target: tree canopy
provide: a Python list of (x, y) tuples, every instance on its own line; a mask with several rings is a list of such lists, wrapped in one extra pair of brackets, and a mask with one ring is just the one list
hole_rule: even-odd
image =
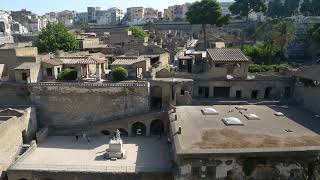
[(188, 11), (186, 15), (187, 17), (186, 19), (192, 24), (201, 24), (202, 26), (203, 33), (204, 37), (204, 42), (205, 48), (206, 50), (207, 44), (206, 25), (212, 25), (221, 26), (228, 23), (229, 21), (229, 16), (225, 16), (224, 17), (222, 8), (220, 4), (217, 0), (200, 0), (202, 1), (197, 1), (191, 4)]
[(267, 17), (268, 16), (269, 16), (273, 18), (283, 17), (284, 15), (284, 6), (281, 0), (273, 0), (268, 3)]
[(201, 1), (197, 1), (192, 4), (191, 5), (186, 15), (187, 15), (187, 20), (192, 24), (207, 24), (221, 26), (229, 21), (227, 16), (223, 16), (223, 11), (221, 6), (220, 3), (215, 0), (203, 0)]
[(302, 2), (300, 10), (304, 15), (313, 16), (320, 16), (320, 1), (318, 0), (303, 0), (303, 4)]
[(43, 53), (54, 52), (58, 50), (71, 51), (76, 49), (79, 47), (79, 43), (76, 38), (74, 34), (68, 31), (68, 29), (62, 24), (50, 24), (52, 23), (48, 24), (46, 28), (41, 31), (39, 35), (39, 39), (37, 40), (36, 45), (38, 48), (39, 52)]
[(148, 34), (144, 31), (143, 27), (139, 26), (132, 26), (128, 28), (128, 31), (131, 31), (134, 37), (139, 38), (143, 38), (147, 36)]
[(249, 15), (249, 14), (253, 12), (265, 12), (267, 9), (266, 0), (235, 0), (235, 1), (229, 8), (232, 14), (239, 15), (243, 17), (247, 17), (247, 20)]

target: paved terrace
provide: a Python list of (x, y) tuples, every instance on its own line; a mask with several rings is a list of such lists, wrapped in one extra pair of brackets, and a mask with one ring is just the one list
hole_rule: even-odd
[(123, 138), (125, 151), (126, 149), (127, 157), (128, 158), (115, 161), (104, 159), (104, 154), (109, 145), (105, 142), (110, 140), (107, 136), (103, 136), (91, 138), (90, 145), (80, 137), (78, 141), (72, 136), (50, 136), (42, 143), (38, 144), (38, 147), (25, 156), (19, 159), (11, 168), (11, 170), (33, 170), (56, 171), (104, 172), (121, 173), (152, 172), (169, 172), (171, 167), (170, 163), (169, 150), (165, 139), (137, 137), (135, 138)]
[[(262, 105), (244, 105), (248, 110), (243, 112), (243, 114), (236, 110), (234, 105), (214, 105), (212, 106), (181, 106), (176, 108), (177, 121), (172, 121), (172, 131), (177, 132), (180, 126), (182, 129), (182, 135), (176, 134), (174, 136), (175, 145), (178, 154), (192, 154), (209, 153), (218, 154), (241, 153), (274, 152), (289, 152), (320, 151), (320, 137), (318, 134), (320, 131), (320, 119), (316, 115), (301, 109), (290, 106), (280, 106), (272, 105), (268, 106)], [(228, 117), (235, 117), (240, 119), (244, 124), (244, 126), (226, 126), (221, 120)], [(219, 115), (203, 115), (201, 109), (206, 107), (212, 107), (218, 111)], [(258, 115), (262, 120), (249, 120), (243, 115), (253, 113)], [(285, 116), (282, 117), (273, 115), (277, 112), (282, 112)]]

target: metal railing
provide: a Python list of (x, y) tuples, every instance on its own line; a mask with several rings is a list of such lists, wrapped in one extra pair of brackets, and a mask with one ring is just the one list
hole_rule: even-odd
[(63, 86), (86, 87), (145, 87), (147, 86), (147, 82), (137, 82), (119, 83), (92, 83), (66, 82), (41, 82), (37, 83), (28, 83), (29, 86)]

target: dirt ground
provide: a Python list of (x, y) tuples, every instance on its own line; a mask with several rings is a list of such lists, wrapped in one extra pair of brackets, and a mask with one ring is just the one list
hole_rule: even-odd
[(203, 131), (201, 141), (193, 144), (191, 148), (210, 149), (233, 148), (262, 148), (285, 147), (293, 147), (314, 146), (320, 146), (320, 136), (299, 136), (287, 137), (275, 136), (267, 134), (253, 134), (240, 131), (232, 129), (212, 129)]

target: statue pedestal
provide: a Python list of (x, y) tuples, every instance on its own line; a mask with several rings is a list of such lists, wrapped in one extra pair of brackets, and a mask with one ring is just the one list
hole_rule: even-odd
[(106, 156), (107, 159), (116, 159), (114, 158), (121, 159), (125, 159), (126, 157), (126, 153), (124, 148), (123, 147), (123, 143), (121, 139), (111, 139), (109, 142), (109, 149), (107, 149)]

